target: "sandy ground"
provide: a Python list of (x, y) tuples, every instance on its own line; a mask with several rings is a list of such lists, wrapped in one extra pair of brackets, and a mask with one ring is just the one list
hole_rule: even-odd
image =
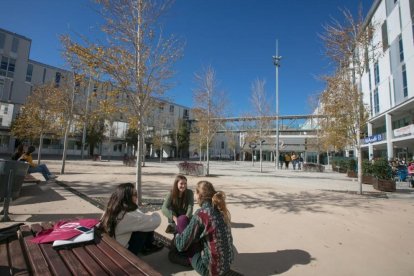
[[(232, 268), (245, 275), (414, 275), (414, 189), (408, 187), (408, 183), (398, 183), (398, 191), (394, 193), (379, 194), (369, 185), (363, 185), (364, 195), (354, 194), (359, 189), (358, 184), (345, 176), (336, 172), (314, 173), (287, 170), (275, 171), (271, 163), (264, 163), (264, 172), (260, 173), (258, 163), (253, 168), (251, 163), (212, 162), (210, 171), (213, 175), (207, 179), (214, 184), (217, 189), (226, 192), (230, 211), (232, 216), (232, 230), (236, 255)], [(25, 185), (22, 190), (22, 196), (11, 204), (10, 210), (12, 219), (29, 223), (61, 219), (67, 217), (99, 217), (103, 211), (54, 183), (44, 183), (37, 185)], [(118, 183), (135, 181), (135, 168), (122, 166), (121, 161), (100, 162), (84, 161), (67, 161), (64, 175), (59, 176), (58, 180), (91, 197), (108, 197)], [(145, 199), (162, 199), (171, 187), (175, 175), (178, 171), (176, 162), (147, 162), (143, 170), (143, 180), (142, 193)], [(193, 272), (172, 264), (167, 260), (167, 249), (143, 258), (164, 275), (197, 275)], [(61, 165), (59, 161), (47, 160), (45, 162), (53, 172), (59, 173)], [(194, 189), (196, 183), (207, 177), (193, 177), (189, 176), (189, 188)], [(164, 232), (167, 223), (164, 217), (162, 223), (156, 231), (168, 237)]]

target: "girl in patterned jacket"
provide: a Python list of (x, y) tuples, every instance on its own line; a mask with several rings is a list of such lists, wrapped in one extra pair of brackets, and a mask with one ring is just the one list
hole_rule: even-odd
[(192, 267), (201, 275), (222, 275), (229, 271), (234, 257), (233, 246), (233, 240), (231, 232), (230, 219), (230, 214), (226, 206), (225, 195), (222, 191), (216, 191), (211, 183), (207, 181), (199, 181), (197, 185), (195, 197), (201, 208), (196, 211), (190, 221), (178, 221), (177, 228), (178, 234), (175, 238), (175, 245), (179, 251), (186, 251), (191, 262)]

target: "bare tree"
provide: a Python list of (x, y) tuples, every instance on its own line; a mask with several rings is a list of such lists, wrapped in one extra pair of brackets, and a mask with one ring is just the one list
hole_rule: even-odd
[[(335, 19), (330, 25), (325, 26), (325, 34), (321, 37), (325, 44), (326, 54), (338, 67), (333, 77), (326, 77), (327, 83), (327, 90), (322, 94), (321, 103), (324, 114), (331, 119), (326, 121), (327, 126), (324, 126), (324, 131), (328, 136), (337, 137), (340, 133), (344, 144), (355, 146), (357, 152), (358, 162), (358, 180), (360, 188), (359, 192), (362, 193), (362, 173), (361, 138), (362, 128), (365, 126), (367, 118), (367, 108), (364, 104), (361, 88), (359, 84), (363, 75), (367, 68), (369, 63), (377, 59), (379, 55), (379, 44), (374, 44), (372, 40), (376, 24), (364, 24), (364, 19), (362, 13), (362, 9), (360, 7), (358, 17), (355, 19), (349, 10), (343, 10), (345, 21), (344, 25)], [(351, 109), (349, 113), (344, 114), (341, 108)]]
[(197, 87), (194, 91), (194, 100), (195, 106), (193, 113), (197, 121), (197, 125), (201, 135), (202, 134), (207, 147), (207, 159), (206, 174), (209, 175), (209, 146), (213, 139), (220, 125), (220, 124), (216, 119), (220, 118), (225, 109), (226, 103), (226, 99), (224, 94), (218, 87), (218, 83), (214, 69), (210, 65), (200, 74), (196, 74)]
[(141, 165), (143, 146), (144, 122), (152, 96), (161, 97), (172, 84), (167, 82), (173, 75), (172, 67), (176, 60), (182, 56), (183, 45), (175, 36), (164, 37), (160, 27), (160, 19), (173, 1), (139, 0), (95, 0), (102, 8), (102, 15), (105, 20), (103, 30), (106, 34), (107, 39), (106, 43), (89, 43), (85, 46), (72, 42), (73, 46), (72, 50), (89, 62), (91, 68), (98, 67), (104, 71), (107, 78), (111, 79), (115, 85), (127, 93), (129, 107), (134, 117), (138, 118), (136, 128), (138, 134), (136, 180), (136, 187), (138, 191), (138, 204), (142, 203)]
[(270, 107), (268, 98), (266, 94), (265, 87), (265, 80), (256, 79), (252, 84), (251, 89), (251, 96), (250, 101), (252, 105), (254, 115), (258, 117), (258, 121), (255, 121), (256, 135), (259, 144), (260, 158), (259, 156), (260, 164), (260, 172), (263, 172), (262, 163), (262, 145), (265, 140), (270, 134), (270, 130), (271, 120), (269, 120), (270, 112)]

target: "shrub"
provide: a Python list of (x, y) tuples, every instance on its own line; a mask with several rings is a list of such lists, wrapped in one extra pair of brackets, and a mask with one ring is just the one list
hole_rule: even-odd
[(313, 163), (307, 163), (303, 165), (303, 169), (304, 171), (313, 172), (324, 172), (324, 166), (319, 164)]
[(351, 158), (352, 159), (348, 159), (347, 162), (347, 169), (350, 171), (356, 171), (357, 164), (356, 160)]
[(381, 159), (375, 160), (372, 166), (373, 175), (378, 179), (387, 180), (391, 180), (393, 179), (392, 174), (392, 168), (386, 159), (382, 158)]
[(199, 176), (200, 175), (204, 175), (204, 168), (203, 164), (186, 162), (187, 161), (178, 164), (179, 172), (180, 174), (193, 175)]
[(373, 170), (372, 163), (368, 160), (363, 160), (362, 165), (362, 171), (363, 175), (371, 175), (373, 174)]

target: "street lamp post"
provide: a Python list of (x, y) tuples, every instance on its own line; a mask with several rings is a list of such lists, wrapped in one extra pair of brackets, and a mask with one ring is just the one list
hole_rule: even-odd
[(279, 85), (278, 76), (278, 69), (280, 66), (280, 61), (282, 57), (278, 55), (278, 40), (276, 40), (276, 55), (271, 58), (273, 58), (273, 62), (275, 66), (276, 70), (275, 91), (276, 89), (276, 149), (275, 158), (276, 170), (280, 169), (279, 168), (278, 164), (279, 152), (279, 98), (278, 83)]

